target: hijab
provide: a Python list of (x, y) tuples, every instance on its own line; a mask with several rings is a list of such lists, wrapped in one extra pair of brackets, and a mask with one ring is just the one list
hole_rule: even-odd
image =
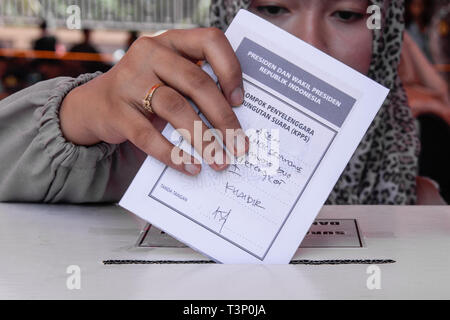
[[(418, 173), (418, 165), (419, 141), (416, 125), (407, 102), (406, 95), (397, 72), (400, 58), (404, 25), (404, 0), (372, 0), (371, 3), (380, 7), (382, 14), (382, 28), (378, 30), (373, 30), (373, 50), (370, 68), (368, 76), (375, 81), (391, 90), (388, 96), (345, 169), (327, 200), (327, 204), (369, 204), (408, 205), (416, 203), (416, 177)], [(251, 0), (212, 0), (211, 9), (211, 25), (225, 31), (240, 8), (246, 9), (250, 6)]]

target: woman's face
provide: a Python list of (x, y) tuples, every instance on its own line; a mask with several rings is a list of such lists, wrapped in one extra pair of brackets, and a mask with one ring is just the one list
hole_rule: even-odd
[(250, 7), (251, 11), (337, 59), (364, 74), (368, 74), (372, 55), (372, 40), (373, 34), (366, 24), (368, 16), (366, 12), (370, 1), (364, 0), (253, 0)]

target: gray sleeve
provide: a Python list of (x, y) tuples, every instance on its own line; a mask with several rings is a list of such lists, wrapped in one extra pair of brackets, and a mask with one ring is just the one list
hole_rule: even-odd
[(77, 78), (57, 78), (39, 83), (0, 101), (0, 201), (85, 203), (100, 202), (117, 202), (125, 191), (145, 158), (144, 154), (129, 143), (114, 145), (102, 143), (89, 147), (77, 146), (65, 140), (59, 127), (59, 109), (62, 101), (70, 90), (90, 80), (100, 73), (82, 75)]

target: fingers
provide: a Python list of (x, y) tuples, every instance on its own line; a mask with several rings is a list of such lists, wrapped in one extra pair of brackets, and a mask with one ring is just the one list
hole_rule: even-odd
[(242, 73), (240, 64), (229, 42), (222, 31), (216, 28), (200, 28), (192, 30), (171, 30), (158, 37), (165, 45), (170, 47), (180, 54), (190, 59), (207, 60), (211, 65), (218, 78), (222, 89), (229, 103), (233, 106), (238, 106), (243, 103), (244, 95), (244, 91), (242, 81)]
[[(167, 84), (175, 89), (184, 95), (189, 96), (197, 105), (202, 112), (210, 122), (222, 135), (222, 137), (227, 137), (227, 130), (233, 133), (233, 137), (225, 140), (224, 142), (229, 150), (238, 156), (244, 155), (248, 151), (249, 143), (234, 112), (212, 79), (203, 71), (191, 62), (168, 49), (160, 48), (156, 60), (161, 62), (155, 65), (154, 71), (157, 76)], [(172, 123), (174, 115), (167, 115), (167, 120)]]
[(191, 176), (199, 174), (201, 170), (201, 166), (195, 158), (172, 144), (155, 129), (145, 116), (135, 109), (127, 107), (121, 115), (121, 121), (119, 121), (118, 130), (124, 137), (148, 155), (153, 157), (174, 169)]
[(207, 163), (215, 170), (224, 170), (229, 162), (226, 153), (212, 134), (206, 139), (205, 133), (209, 130), (208, 128), (185, 98), (175, 90), (167, 86), (162, 86), (155, 91), (152, 101), (152, 108), (156, 114), (165, 120), (171, 123), (174, 128), (184, 137), (187, 142), (191, 144)]

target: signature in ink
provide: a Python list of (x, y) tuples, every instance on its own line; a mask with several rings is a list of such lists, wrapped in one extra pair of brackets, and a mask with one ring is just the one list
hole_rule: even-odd
[(226, 222), (228, 218), (231, 213), (231, 209), (227, 211), (221, 210), (220, 205), (212, 214), (213, 219), (221, 223), (221, 226), (219, 232), (220, 234), (222, 231), (223, 227)]

